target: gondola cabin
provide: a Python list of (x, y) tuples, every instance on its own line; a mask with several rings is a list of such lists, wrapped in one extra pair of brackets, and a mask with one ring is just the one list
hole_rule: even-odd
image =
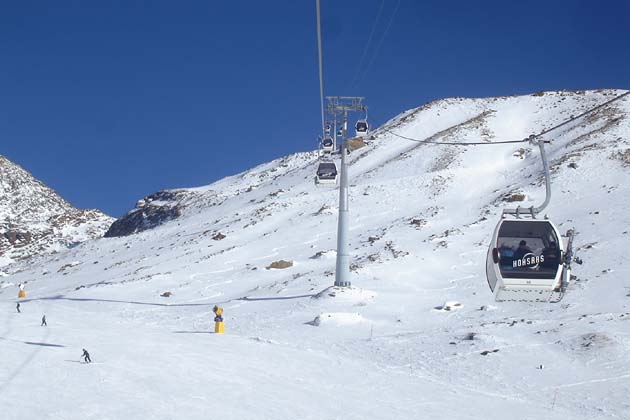
[(333, 139), (330, 137), (325, 137), (321, 142), (321, 150), (325, 153), (332, 153), (334, 145)]
[(554, 296), (562, 294), (561, 286), (565, 284), (570, 274), (563, 264), (565, 250), (562, 237), (556, 227), (549, 220), (523, 219), (502, 219), (496, 227), (487, 255), (486, 267), (487, 281), (497, 301), (524, 301), (545, 302), (554, 300)]
[(358, 120), (355, 125), (355, 133), (357, 137), (364, 137), (368, 135), (369, 131), (369, 126), (367, 122), (367, 120)]
[(333, 162), (321, 162), (318, 166), (315, 181), (316, 184), (336, 184), (337, 182), (338, 174), (336, 164)]

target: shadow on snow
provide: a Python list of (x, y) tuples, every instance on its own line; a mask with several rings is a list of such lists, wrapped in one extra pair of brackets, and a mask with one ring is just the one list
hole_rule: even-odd
[[(23, 300), (24, 303), (32, 301), (55, 300), (62, 300), (82, 302), (94, 302), (117, 303), (122, 303), (138, 305), (169, 307), (183, 307), (206, 306), (211, 307), (218, 303), (162, 303), (148, 302), (130, 301), (110, 299), (84, 298), (74, 298), (66, 297), (62, 295), (55, 296), (38, 298), (36, 298)], [(218, 302), (221, 303), (228, 303), (226, 302)]]
[(28, 345), (32, 345), (46, 347), (53, 347), (62, 348), (66, 347), (66, 346), (58, 344), (46, 343), (40, 342), (36, 342), (24, 341), (23, 343)]

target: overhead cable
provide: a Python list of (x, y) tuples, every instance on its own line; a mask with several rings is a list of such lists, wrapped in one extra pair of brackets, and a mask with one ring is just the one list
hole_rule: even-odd
[(324, 106), (323, 83), (323, 76), (322, 53), (321, 30), (320, 5), (320, 0), (316, 0), (317, 31), (318, 51), (319, 75), (320, 100), (321, 112), (322, 135), (325, 136), (325, 129)]
[(616, 97), (592, 108), (576, 116), (574, 116), (563, 122), (557, 125), (542, 131), (535, 137), (539, 137), (557, 129), (576, 120), (594, 112), (604, 107), (629, 95), (630, 91), (629, 91)]
[(378, 43), (375, 48), (374, 52), (371, 57), (371, 58), (366, 67), (360, 78), (356, 84), (357, 88), (360, 85), (370, 69), (373, 63), (377, 56), (380, 49), (393, 22), (397, 12), (401, 3), (401, 0), (398, 0), (396, 5), (385, 29)]
[(382, 0), (370, 33), (363, 51), (358, 63), (356, 72), (350, 85), (351, 87), (355, 87), (358, 78), (361, 72), (368, 51), (378, 23), (383, 10), (383, 7), (386, 0)]

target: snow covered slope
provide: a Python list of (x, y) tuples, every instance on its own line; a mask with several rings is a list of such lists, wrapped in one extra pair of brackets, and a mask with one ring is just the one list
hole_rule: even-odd
[[(495, 303), (484, 276), (486, 248), (502, 208), (520, 199), (524, 207), (540, 203), (545, 196), (538, 151), (526, 143), (461, 148), (410, 142), (390, 134), (454, 142), (517, 140), (538, 132), (624, 92), (616, 90), (576, 92), (549, 92), (520, 97), (440, 100), (401, 114), (374, 132), (376, 140), (351, 154), (351, 214), (352, 290), (333, 290), (338, 190), (314, 185), (316, 152), (293, 154), (201, 188), (175, 190), (149, 200), (151, 206), (178, 207), (171, 217), (140, 230), (131, 222), (123, 236), (89, 241), (67, 251), (10, 267), (10, 275), (0, 281), (0, 404), (11, 419), (147, 419), (200, 419), (215, 415), (227, 419), (506, 419), (630, 419), (630, 268), (624, 251), (630, 248), (630, 151), (630, 100), (626, 98), (553, 132), (549, 153), (553, 176), (553, 196), (547, 214), (563, 230), (575, 227), (577, 255), (584, 263), (573, 267), (575, 276), (563, 301), (557, 304)], [(226, 335), (211, 335), (214, 304), (225, 307)], [(13, 313), (18, 282), (27, 282), (21, 314)], [(88, 366), (77, 362), (84, 346), (96, 363)], [(292, 262), (288, 269), (270, 268), (279, 260)], [(50, 326), (38, 327), (44, 312)], [(149, 205), (145, 199), (132, 214)]]
[(24, 169), (0, 155), (0, 268), (14, 261), (26, 259), (34, 255), (58, 251), (75, 245), (86, 240), (101, 237), (114, 220), (97, 210), (80, 210), (73, 207), (52, 190), (36, 179)]

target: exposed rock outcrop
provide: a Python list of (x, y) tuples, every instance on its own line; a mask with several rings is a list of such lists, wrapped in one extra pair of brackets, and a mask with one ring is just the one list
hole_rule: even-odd
[(272, 269), (284, 269), (289, 268), (293, 266), (293, 261), (280, 260), (272, 262), (269, 266), (266, 267), (267, 270)]
[(114, 219), (97, 210), (85, 210), (77, 209), (18, 165), (0, 155), (0, 266), (6, 265), (14, 261), (22, 260), (38, 254), (48, 253), (71, 247), (81, 242), (102, 236)]
[(182, 200), (187, 197), (190, 193), (183, 191), (173, 191), (163, 190), (145, 197), (137, 202), (135, 208), (114, 222), (106, 233), (104, 237), (115, 237), (126, 236), (156, 227), (181, 216), (183, 207)]

